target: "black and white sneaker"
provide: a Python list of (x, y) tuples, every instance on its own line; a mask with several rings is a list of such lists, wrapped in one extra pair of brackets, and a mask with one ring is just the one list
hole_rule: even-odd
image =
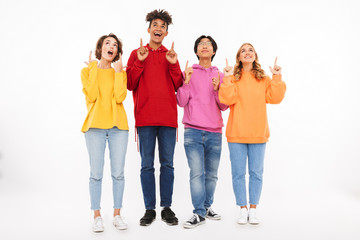
[(197, 214), (194, 214), (188, 221), (183, 224), (183, 227), (186, 228), (190, 229), (193, 228), (197, 227), (197, 226), (205, 223), (205, 218)]
[(211, 207), (209, 208), (207, 208), (206, 211), (206, 217), (213, 220), (219, 220), (221, 219), (221, 215), (220, 215), (213, 211)]

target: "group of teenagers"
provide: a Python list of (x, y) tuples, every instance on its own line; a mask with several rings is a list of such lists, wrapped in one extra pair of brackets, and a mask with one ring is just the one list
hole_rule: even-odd
[[(275, 64), (270, 69), (273, 78), (267, 76), (259, 63), (257, 54), (253, 46), (248, 43), (242, 44), (236, 54), (236, 63), (234, 67), (230, 66), (227, 61), (222, 73), (216, 66), (212, 66), (212, 61), (217, 51), (217, 45), (213, 37), (203, 35), (196, 39), (193, 49), (200, 63), (190, 66), (186, 63), (185, 71), (181, 71), (174, 45), (169, 50), (161, 44), (168, 33), (168, 28), (172, 21), (171, 15), (165, 10), (155, 10), (147, 14), (146, 21), (150, 23), (147, 30), (150, 35), (150, 41), (145, 47), (140, 39), (140, 47), (132, 51), (126, 67), (122, 60), (122, 43), (115, 34), (104, 35), (97, 41), (95, 55), (99, 61), (93, 60), (91, 51), (86, 67), (81, 70), (81, 79), (88, 111), (83, 127), (90, 163), (90, 176), (89, 181), (91, 208), (94, 212), (93, 232), (104, 232), (104, 226), (100, 211), (101, 190), (103, 174), (105, 147), (108, 143), (113, 190), (114, 212), (113, 225), (118, 229), (127, 229), (128, 225), (120, 213), (124, 190), (124, 169), (129, 130), (126, 113), (123, 104), (128, 90), (133, 92), (135, 124), (135, 139), (138, 143), (141, 160), (141, 170), (140, 177), (146, 213), (140, 220), (140, 226), (149, 226), (156, 218), (156, 190), (154, 170), (154, 154), (157, 139), (160, 168), (160, 195), (161, 219), (169, 225), (178, 225), (178, 219), (171, 209), (174, 179), (173, 157), (177, 134), (177, 105), (184, 108), (183, 122), (184, 126), (184, 146), (190, 173), (190, 188), (192, 203), (194, 208), (192, 217), (183, 223), (183, 228), (193, 228), (204, 223), (206, 218), (218, 221), (222, 217), (211, 208), (213, 202), (221, 153), (223, 120), (221, 112), (230, 109), (226, 130), (226, 134), (230, 155), (233, 190), (239, 211), (238, 224), (259, 224), (259, 219), (256, 212), (262, 189), (265, 148), (270, 134), (267, 120), (266, 103), (277, 104), (284, 98), (286, 86), (281, 77), (281, 67)], [(249, 175), (248, 188), (249, 202), (247, 195), (246, 176), (247, 168)]]

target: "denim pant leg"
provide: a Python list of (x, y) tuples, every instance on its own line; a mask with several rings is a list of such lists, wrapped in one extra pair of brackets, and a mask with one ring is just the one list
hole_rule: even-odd
[(235, 196), (236, 200), (236, 204), (239, 206), (247, 206), (246, 185), (245, 177), (246, 171), (247, 150), (248, 152), (247, 144), (238, 143), (234, 143), (228, 142), (228, 144), (230, 155), (232, 173), (232, 177), (233, 189)]
[(222, 134), (220, 133), (206, 132), (205, 145), (205, 180), (206, 198), (204, 204), (205, 208), (209, 208), (213, 202), (216, 185), (218, 178), (217, 176), (220, 159), (221, 154), (222, 142)]
[(193, 213), (199, 214), (201, 216), (205, 217), (206, 211), (204, 205), (206, 197), (205, 181), (204, 150), (204, 146), (202, 134), (202, 131), (195, 129), (189, 128), (184, 129), (184, 146), (190, 170), (190, 189), (193, 207), (194, 207)]
[(89, 155), (90, 169), (89, 188), (90, 192), (91, 208), (93, 210), (99, 210), (100, 208), (101, 195), (104, 161), (104, 156), (106, 144), (106, 130), (104, 129), (90, 128), (85, 134), (86, 143)]
[(108, 130), (108, 139), (110, 158), (111, 168), (111, 172), (113, 188), (113, 193), (114, 209), (118, 209), (122, 208), (122, 204), (124, 188), (125, 184), (124, 171), (126, 153), (127, 149), (128, 139), (128, 130), (120, 130), (116, 127)]
[(157, 132), (158, 131), (157, 127), (151, 126), (147, 126), (145, 127), (138, 127), (139, 141), (141, 160), (141, 173), (140, 175), (142, 188), (145, 207), (148, 210), (155, 209), (156, 203), (156, 194), (154, 170), (154, 155), (155, 147)]
[(161, 167), (160, 168), (160, 196), (161, 200), (160, 202), (160, 206), (165, 207), (170, 207), (172, 203), (173, 188), (174, 180), (174, 174), (173, 159), (176, 140), (176, 128), (170, 127), (160, 126), (158, 133), (158, 138), (159, 158)]
[(259, 144), (248, 144), (248, 156), (249, 178), (249, 203), (254, 205), (258, 205), (262, 189), (263, 177), (264, 158), (265, 154), (266, 143), (263, 143)]

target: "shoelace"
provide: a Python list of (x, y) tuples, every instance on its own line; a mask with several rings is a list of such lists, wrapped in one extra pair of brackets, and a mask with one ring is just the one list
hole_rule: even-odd
[(199, 220), (198, 215), (194, 214), (188, 221), (189, 222), (194, 222), (196, 219), (199, 223)]
[(170, 208), (166, 208), (168, 209), (165, 209), (164, 214), (166, 215), (170, 215), (172, 217), (176, 216), (175, 215), (175, 214)]
[(213, 208), (208, 208), (208, 212), (212, 215), (216, 215), (216, 213), (211, 209)]
[(103, 225), (102, 222), (102, 218), (96, 218), (95, 223), (95, 224), (97, 227), (101, 227)]

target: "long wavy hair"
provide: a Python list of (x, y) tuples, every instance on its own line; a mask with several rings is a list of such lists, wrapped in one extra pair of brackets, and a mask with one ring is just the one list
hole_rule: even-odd
[(240, 80), (242, 75), (243, 64), (242, 63), (239, 59), (240, 53), (242, 49), (242, 47), (246, 45), (250, 45), (253, 49), (255, 53), (255, 60), (253, 63), (251, 72), (257, 80), (259, 80), (263, 79), (266, 75), (264, 70), (262, 69), (260, 64), (258, 60), (258, 56), (256, 52), (254, 47), (249, 43), (243, 43), (237, 52), (236, 57), (236, 63), (234, 67), (234, 71), (233, 73), (235, 77), (236, 80)]

